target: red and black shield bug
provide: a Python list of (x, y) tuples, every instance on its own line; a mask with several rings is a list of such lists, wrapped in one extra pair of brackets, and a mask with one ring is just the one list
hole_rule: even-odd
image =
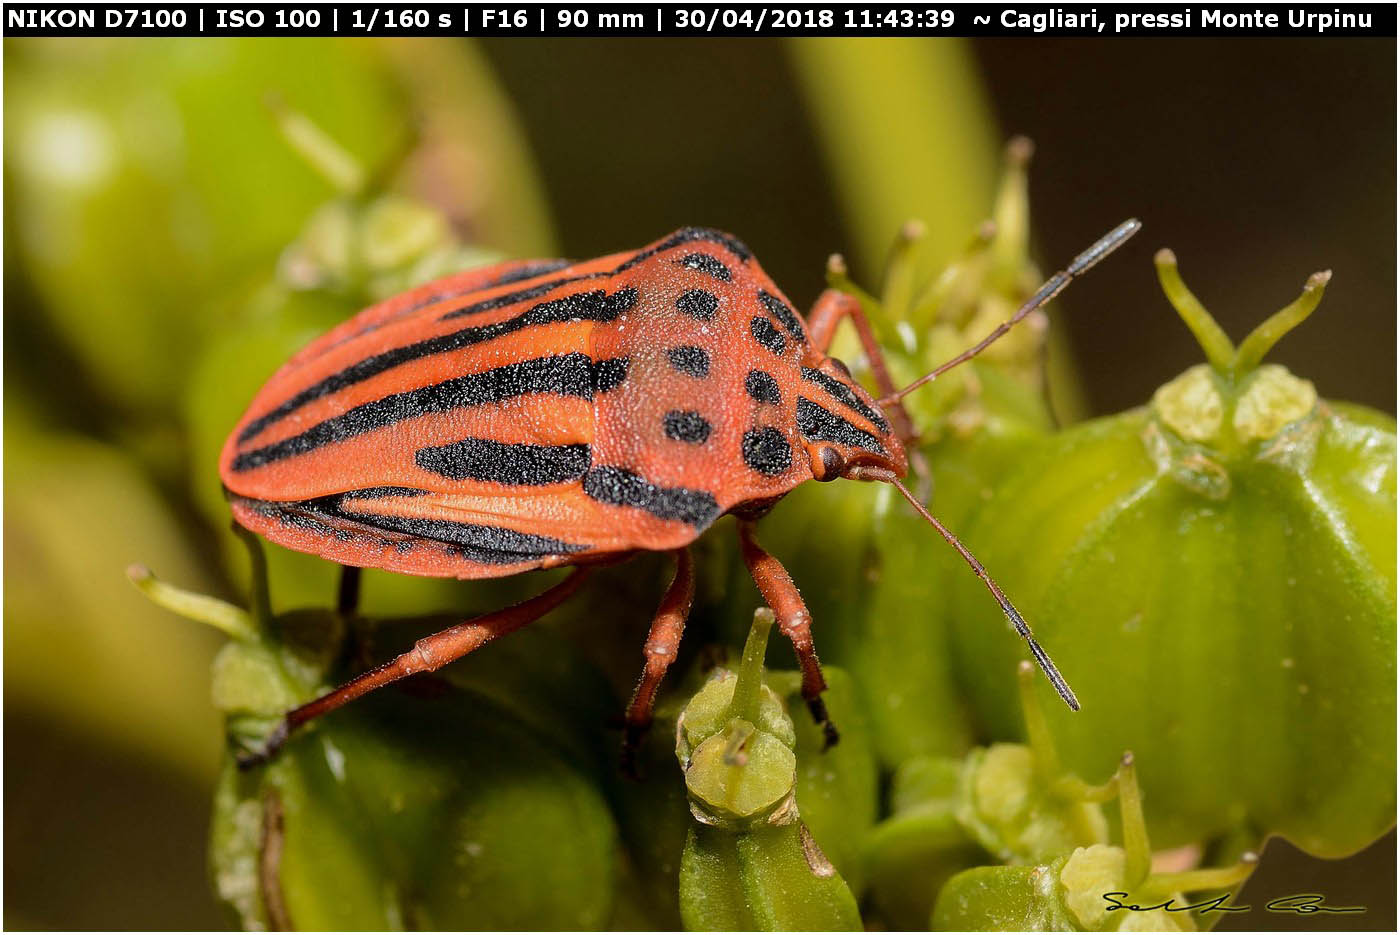
[[(518, 261), (444, 278), (371, 307), (303, 349), (265, 385), (225, 444), (219, 468), (237, 522), (277, 543), (347, 565), (472, 580), (570, 564), (576, 571), (536, 597), (423, 638), (409, 652), (290, 712), (249, 764), (267, 759), (296, 727), (394, 680), (440, 667), (546, 614), (579, 588), (592, 565), (648, 550), (674, 551), (678, 567), (645, 643), (645, 668), (626, 715), (630, 745), (648, 724), (659, 683), (676, 652), (695, 589), (688, 545), (725, 512), (737, 515), (743, 560), (800, 659), (804, 698), (835, 741), (820, 695), (825, 685), (812, 640), (809, 613), (786, 569), (757, 543), (752, 522), (800, 482), (844, 478), (889, 482), (962, 554), (1002, 607), (1065, 702), (1077, 709), (1076, 698), (1013, 606), (976, 560), (899, 481), (907, 471), (905, 444), (914, 434), (899, 402), (905, 394), (978, 353), (1135, 233), (1141, 225), (1131, 219), (1114, 229), (1049, 280), (1008, 320), (975, 346), (896, 393), (857, 301), (827, 290), (805, 323), (741, 242), (709, 228), (685, 228), (643, 249), (584, 262)], [(845, 317), (855, 324), (883, 396), (874, 400), (825, 349)]]

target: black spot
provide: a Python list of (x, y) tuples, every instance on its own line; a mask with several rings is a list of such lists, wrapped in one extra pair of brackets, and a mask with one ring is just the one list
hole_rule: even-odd
[(770, 374), (761, 370), (753, 370), (748, 373), (745, 382), (745, 388), (748, 395), (756, 401), (777, 404), (781, 403), (781, 395), (778, 383)]
[(690, 253), (677, 262), (683, 267), (703, 272), (723, 282), (733, 281), (731, 271), (718, 259), (710, 254), (702, 253)]
[(670, 348), (667, 353), (671, 366), (678, 371), (697, 378), (704, 378), (709, 375), (710, 363), (710, 358), (708, 354), (703, 348), (692, 345), (684, 345)]
[(786, 341), (782, 335), (768, 318), (760, 316), (751, 319), (751, 333), (758, 343), (775, 354), (780, 355), (785, 351)]
[(684, 488), (665, 488), (653, 484), (634, 472), (620, 467), (604, 466), (591, 469), (584, 477), (582, 484), (585, 494), (599, 502), (642, 509), (660, 518), (687, 522), (699, 529), (704, 529), (719, 515), (720, 509), (714, 497), (707, 491)]
[(693, 444), (703, 443), (709, 436), (712, 430), (710, 423), (699, 413), (691, 410), (673, 410), (665, 414), (663, 421), (665, 433), (668, 438)]
[(469, 438), (446, 445), (421, 448), (415, 454), (415, 461), (419, 467), (454, 480), (467, 479), (511, 485), (540, 486), (565, 482), (581, 477), (591, 464), (590, 448), (585, 443), (551, 446), (520, 443), (516, 444), (502, 443), (489, 439)]
[(719, 299), (715, 294), (704, 290), (692, 290), (684, 293), (676, 301), (676, 307), (687, 315), (698, 320), (707, 321), (713, 317), (719, 306)]
[(605, 393), (618, 387), (625, 381), (630, 363), (630, 358), (624, 357), (606, 359), (595, 361), (593, 365), (593, 388), (595, 393)]
[(759, 290), (758, 297), (760, 301), (780, 322), (784, 327), (798, 343), (805, 343), (806, 335), (800, 320), (795, 311), (781, 299), (763, 290)]
[(779, 476), (790, 467), (792, 462), (792, 452), (790, 444), (778, 429), (771, 427), (746, 431), (742, 444), (742, 453), (745, 463), (754, 470), (769, 476)]
[(803, 379), (818, 385), (839, 402), (863, 416), (883, 432), (890, 432), (890, 425), (885, 418), (861, 400), (848, 385), (816, 369), (803, 367), (801, 373)]
[(814, 441), (828, 441), (847, 446), (859, 448), (887, 456), (887, 450), (877, 437), (800, 395), (797, 402), (796, 417), (798, 429), (804, 438)]

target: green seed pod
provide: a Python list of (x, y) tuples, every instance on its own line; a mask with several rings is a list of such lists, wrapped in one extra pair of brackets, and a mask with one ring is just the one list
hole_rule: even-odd
[(774, 614), (765, 608), (756, 613), (738, 674), (719, 670), (690, 701), (677, 719), (676, 755), (682, 767), (694, 825), (689, 829), (680, 865), (680, 915), (686, 927), (693, 930), (847, 930), (861, 928), (854, 896), (799, 814), (796, 731), (779, 695), (763, 682), (763, 659)]
[[(1282, 835), (1310, 853), (1334, 858), (1360, 849), (1393, 825), (1395, 813), (1395, 422), (1380, 414), (1320, 399), (1311, 383), (1260, 360), (1271, 345), (1315, 308), (1328, 276), (1314, 275), (1298, 300), (1265, 322), (1237, 350), (1177, 277), (1174, 257), (1163, 250), (1157, 263), (1168, 296), (1199, 339), (1209, 360), (1160, 388), (1149, 407), (1076, 426), (1036, 450), (1004, 484), (968, 530), (969, 543), (1017, 602), (1078, 692), (1084, 711), (1052, 710), (1049, 723), (1070, 768), (1088, 771), (1118, 748), (1140, 753), (1155, 839), (1170, 847), (1229, 832)], [(983, 725), (992, 736), (1015, 736), (1015, 707), (992, 674), (1016, 649), (982, 594), (962, 586), (953, 597), (960, 668)]]
[[(246, 928), (375, 929), (588, 929), (602, 927), (611, 916), (617, 860), (614, 824), (595, 781), (599, 761), (597, 737), (568, 737), (571, 716), (553, 692), (521, 697), (518, 686), (551, 671), (562, 675), (556, 688), (567, 697), (606, 697), (606, 687), (574, 674), (587, 669), (552, 646), (542, 630), (523, 675), (505, 673), (511, 664), (497, 656), (485, 666), (458, 665), (448, 678), (417, 680), (409, 686), (436, 696), (424, 701), (404, 691), (381, 691), (297, 734), (269, 765), (241, 772), (229, 757), (216, 794), (210, 857), (216, 891)], [(255, 613), (141, 578), (137, 583), (162, 605), (217, 626), (234, 638), (215, 661), (213, 694), (224, 713), (232, 750), (258, 745), (285, 710), (317, 695), (335, 678), (346, 647), (347, 620), (330, 611), (304, 611), (270, 617), (260, 550), (254, 545)], [(397, 621), (393, 639), (412, 639), (409, 622)], [(414, 624), (427, 629), (442, 622), (428, 619)]]
[(942, 887), (932, 914), (931, 929), (946, 931), (1195, 931), (1202, 920), (1208, 928), (1212, 918), (1196, 919), (1184, 894), (1209, 891), (1229, 902), (1229, 891), (1245, 882), (1258, 860), (1251, 852), (1233, 867), (1154, 873), (1133, 755), (1123, 756), (1118, 773), (1106, 789), (1119, 794), (1123, 846), (1095, 843), (1028, 865), (974, 868), (957, 874)]

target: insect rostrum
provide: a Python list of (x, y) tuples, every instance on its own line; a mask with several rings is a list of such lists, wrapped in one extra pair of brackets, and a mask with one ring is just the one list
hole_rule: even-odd
[[(577, 589), (590, 566), (646, 550), (677, 552), (677, 574), (647, 642), (669, 647), (657, 661), (653, 652), (626, 716), (631, 738), (648, 724), (652, 699), (679, 640), (659, 638), (682, 626), (694, 586), (685, 548), (723, 513), (737, 514), (745, 564), (799, 655), (804, 696), (818, 721), (827, 721), (820, 697), (824, 682), (810, 634), (810, 615), (788, 573), (754, 539), (753, 519), (806, 480), (863, 479), (892, 483), (960, 550), (999, 600), (1068, 704), (1074, 697), (1010, 603), (972, 557), (917, 504), (899, 481), (907, 472), (905, 442), (879, 409), (900, 413), (899, 399), (925, 380), (895, 392), (875, 348), (870, 360), (884, 397), (875, 401), (826, 350), (841, 320), (863, 315), (856, 300), (832, 289), (822, 295), (805, 323), (740, 241), (714, 230), (687, 227), (645, 248), (575, 264), (521, 260), (447, 277), (373, 306), (314, 342), (285, 365), (258, 394), (221, 452), (221, 474), (237, 522), (275, 542), (348, 565), (473, 580), (571, 564), (575, 573), (533, 599), (426, 637), (405, 655), (292, 712), (253, 762), (272, 754), (293, 727), (390, 681), (442, 665), (545, 614)], [(975, 354), (1137, 231), (1135, 220), (1121, 225), (1046, 283), (1012, 319), (935, 374)]]

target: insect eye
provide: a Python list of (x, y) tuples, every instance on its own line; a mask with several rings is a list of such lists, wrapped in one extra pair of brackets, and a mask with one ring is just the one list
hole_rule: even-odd
[(819, 451), (820, 473), (815, 476), (816, 480), (824, 482), (834, 480), (842, 476), (846, 466), (845, 460), (841, 453), (831, 446), (823, 446)]
[(846, 364), (840, 359), (830, 356), (827, 360), (834, 370), (838, 371), (842, 375), (847, 378), (851, 378), (851, 372)]

